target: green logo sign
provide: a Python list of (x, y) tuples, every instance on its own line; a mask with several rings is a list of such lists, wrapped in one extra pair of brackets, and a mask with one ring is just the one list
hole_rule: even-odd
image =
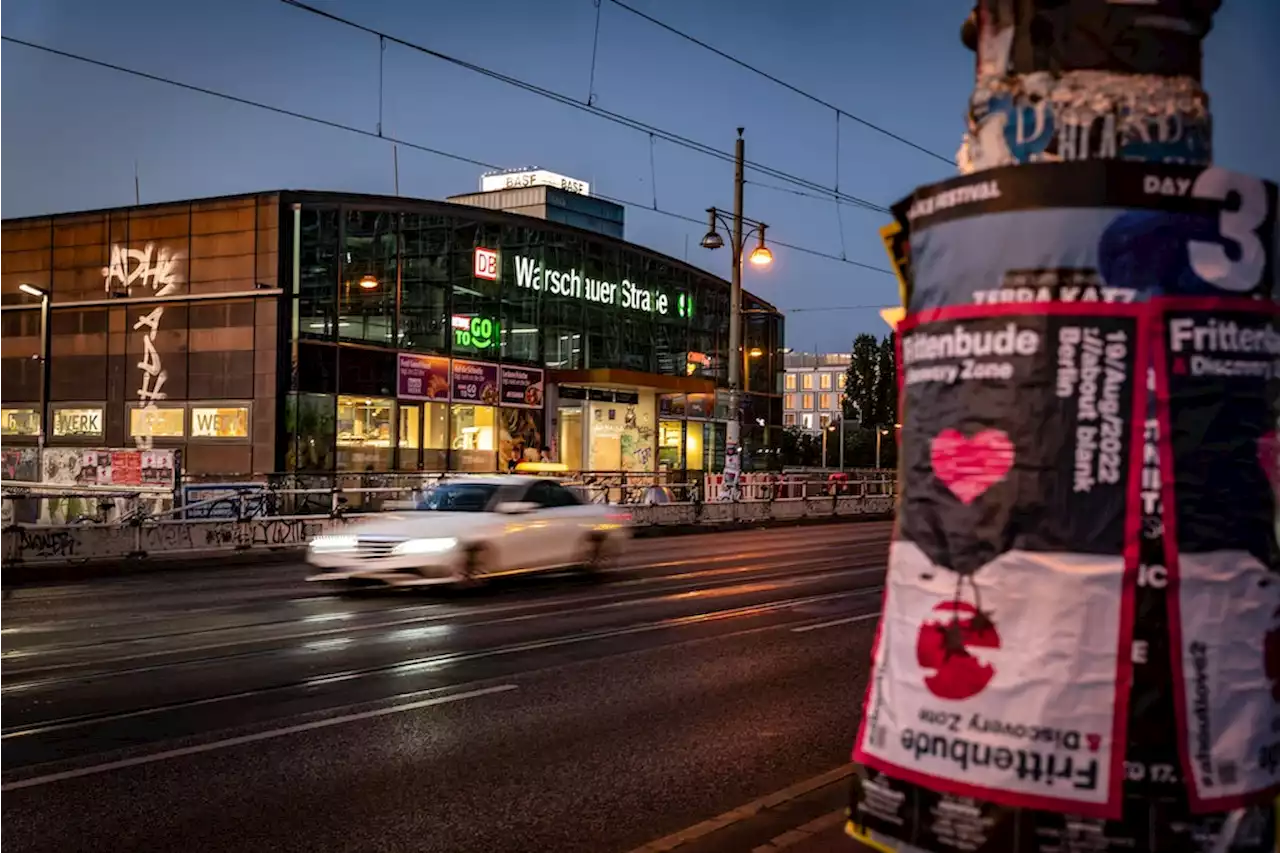
[(454, 315), (451, 324), (453, 329), (455, 346), (472, 348), (482, 350), (496, 347), (499, 342), (499, 321), (490, 317)]

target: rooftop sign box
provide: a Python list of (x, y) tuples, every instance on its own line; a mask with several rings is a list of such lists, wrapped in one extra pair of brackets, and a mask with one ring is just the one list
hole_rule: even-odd
[(539, 186), (549, 186), (569, 192), (586, 196), (590, 195), (588, 182), (540, 169), (521, 169), (484, 174), (481, 178), (480, 191), (485, 192)]

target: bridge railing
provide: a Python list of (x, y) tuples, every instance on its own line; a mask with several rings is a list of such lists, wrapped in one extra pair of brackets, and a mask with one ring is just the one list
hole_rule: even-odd
[[(375, 513), (339, 512), (328, 516), (310, 515), (267, 516), (232, 519), (141, 518), (124, 524), (89, 524), (49, 525), (13, 523), (1, 532), (3, 565), (78, 564), (83, 562), (204, 556), (251, 551), (301, 550), (315, 536), (343, 528), (359, 519), (373, 517)], [(696, 501), (633, 504), (627, 507), (637, 528), (708, 526), (844, 517), (885, 517), (893, 512), (894, 498), (889, 495), (826, 495), (772, 500)]]

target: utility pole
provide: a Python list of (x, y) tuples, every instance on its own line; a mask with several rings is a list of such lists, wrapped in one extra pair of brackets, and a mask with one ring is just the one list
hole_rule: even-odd
[(742, 270), (745, 252), (745, 241), (755, 233), (760, 241), (747, 258), (755, 266), (763, 267), (772, 263), (772, 254), (765, 244), (766, 223), (747, 219), (743, 213), (745, 147), (742, 135), (745, 128), (739, 127), (735, 144), (734, 207), (732, 218), (727, 220), (715, 207), (708, 209), (708, 231), (701, 241), (702, 247), (713, 250), (721, 248), (725, 242), (716, 229), (722, 224), (729, 233), (731, 257), (729, 337), (727, 349), (730, 416), (726, 431), (725, 482), (731, 496), (736, 496), (741, 468), (741, 402), (743, 367), (746, 355), (743, 345), (742, 322)]
[(731, 241), (731, 284), (728, 353), (729, 363), (728, 375), (730, 419), (727, 425), (725, 479), (732, 495), (736, 497), (741, 466), (741, 403), (740, 399), (742, 362), (742, 291), (743, 215), (745, 143), (743, 137), (744, 128), (738, 127), (735, 145), (734, 205)]

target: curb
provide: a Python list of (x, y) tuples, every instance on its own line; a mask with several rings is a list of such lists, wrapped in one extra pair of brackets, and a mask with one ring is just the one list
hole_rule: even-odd
[[(665, 853), (701, 839), (727, 827), (746, 820), (818, 789), (846, 779), (855, 772), (856, 765), (846, 764), (818, 776), (799, 782), (710, 819), (633, 849), (628, 853)], [(766, 845), (761, 850), (767, 851), (779, 848)], [(798, 841), (809, 837), (811, 833), (806, 832)], [(829, 815), (817, 820), (829, 819)]]
[[(232, 568), (268, 564), (296, 562), (302, 558), (304, 549), (296, 546), (246, 551), (229, 551), (185, 556), (140, 557), (124, 560), (109, 560), (56, 564), (9, 564), (0, 569), (0, 587), (10, 589), (29, 583), (45, 584), (161, 572), (180, 572), (223, 567)], [(815, 517), (774, 521), (758, 521), (700, 525), (644, 526), (633, 528), (633, 538), (641, 539), (739, 531), (743, 530), (860, 523), (892, 520), (893, 515), (861, 515), (863, 516)]]

